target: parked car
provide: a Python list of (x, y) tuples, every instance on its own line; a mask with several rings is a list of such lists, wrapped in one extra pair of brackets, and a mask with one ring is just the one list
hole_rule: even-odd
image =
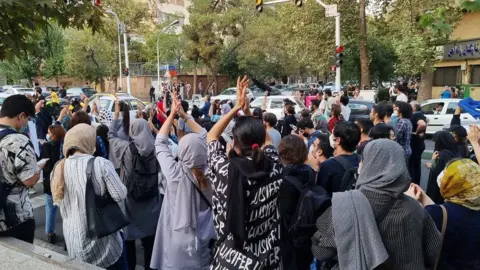
[(35, 95), (35, 93), (34, 89), (30, 88), (10, 88), (4, 92), (5, 94), (12, 95), (16, 94), (27, 95)]
[(289, 90), (290, 86), (291, 85), (285, 84), (278, 84), (274, 86), (276, 88), (282, 91), (287, 91), (288, 88)]
[[(268, 98), (267, 96), (266, 108), (265, 110), (272, 113), (276, 115), (277, 119), (283, 119), (284, 115), (283, 111), (285, 106), (284, 105), (284, 99), (288, 99), (295, 103), (295, 112), (298, 113), (300, 112), (306, 108), (303, 102), (299, 99), (295, 97), (289, 96), (269, 96)], [(264, 101), (264, 98), (259, 98), (250, 103), (250, 107), (253, 109), (253, 108), (257, 107), (261, 108)]]
[(88, 97), (90, 97), (97, 93), (96, 92), (93, 88), (85, 87), (77, 87), (73, 88), (67, 89), (67, 97), (81, 96), (82, 94)]
[[(445, 125), (450, 124), (454, 113), (457, 107), (458, 103), (461, 99), (433, 99), (423, 102), (421, 105), (422, 110), (425, 115), (429, 121), (427, 127), (426, 134), (431, 135), (438, 131), (442, 130)], [(478, 121), (469, 114), (462, 111), (460, 117), (462, 124), (477, 123)]]
[[(101, 107), (113, 113), (115, 110), (115, 98), (114, 96), (110, 94), (111, 95), (98, 95), (92, 96), (89, 100), (89, 105), (92, 109), (94, 102), (98, 101), (100, 106)], [(142, 108), (145, 108), (146, 104), (137, 98), (133, 96), (129, 95), (118, 95), (119, 100), (124, 102), (129, 106), (130, 110), (130, 118), (134, 120), (138, 110), (138, 104), (141, 104)]]
[(0, 94), (0, 110), (2, 106), (5, 99), (10, 96), (9, 94), (1, 93)]
[[(261, 97), (265, 96), (265, 92), (264, 90), (257, 87), (254, 88), (250, 90), (252, 91), (252, 92), (255, 97)], [(271, 88), (270, 95), (271, 96), (277, 96), (282, 95), (282, 91), (274, 87), (269, 87)]]
[(375, 104), (373, 101), (363, 100), (356, 100), (350, 99), (348, 105), (351, 110), (350, 116), (349, 119), (350, 122), (354, 122), (359, 119), (369, 119), (371, 110)]
[(25, 88), (24, 86), (20, 85), (4, 85), (0, 88), (3, 89), (0, 91), (5, 92), (9, 89), (12, 88)]
[[(228, 88), (221, 92), (220, 95), (211, 97), (211, 100), (225, 100), (232, 99), (230, 100), (236, 99), (237, 92), (237, 88), (235, 87), (230, 87), (232, 88)], [(251, 90), (248, 87), (248, 93), (247, 95), (251, 103), (255, 98), (255, 97)]]

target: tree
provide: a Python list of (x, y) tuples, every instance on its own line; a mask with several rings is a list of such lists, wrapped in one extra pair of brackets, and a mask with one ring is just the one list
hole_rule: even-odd
[(44, 57), (43, 68), (41, 69), (41, 73), (44, 77), (48, 79), (55, 78), (58, 85), (58, 77), (65, 74), (65, 63), (64, 58), (66, 42), (64, 38), (64, 34), (62, 30), (59, 26), (54, 23), (50, 25), (49, 30), (45, 32), (46, 40), (45, 44), (46, 48)]
[(70, 76), (96, 82), (96, 83), (103, 82), (103, 78), (108, 77), (116, 77), (118, 72), (117, 51), (116, 44), (112, 42), (102, 35), (93, 35), (92, 31), (88, 30), (74, 30), (72, 29), (67, 31), (68, 42), (65, 51), (66, 71)]
[(101, 9), (93, 5), (90, 0), (66, 1), (44, 0), (0, 0), (0, 16), (2, 23), (0, 23), (0, 59), (12, 59), (16, 56), (21, 56), (27, 52), (31, 52), (35, 55), (38, 48), (36, 41), (30, 38), (36, 31), (47, 29), (52, 21), (56, 23), (63, 28), (70, 27), (81, 29), (88, 27), (95, 33), (102, 25), (102, 21), (103, 13)]
[(367, 22), (365, 9), (366, 7), (366, 0), (359, 0), (359, 4), (360, 18), (359, 22), (360, 26), (359, 44), (360, 52), (361, 76), (361, 86), (370, 89), (370, 81), (369, 60), (367, 46)]

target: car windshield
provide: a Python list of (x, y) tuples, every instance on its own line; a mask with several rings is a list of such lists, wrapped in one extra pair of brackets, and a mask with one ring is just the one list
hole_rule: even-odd
[(263, 102), (263, 98), (257, 98), (257, 99), (250, 103), (250, 107), (261, 107), (261, 106)]
[(20, 93), (32, 92), (33, 90), (29, 88), (21, 88), (19, 89), (15, 89)]
[(229, 88), (227, 89), (222, 92), (221, 91), (221, 95), (232, 95), (236, 94), (237, 90), (236, 92), (236, 88)]
[(95, 92), (96, 91), (92, 88), (83, 88), (82, 91), (86, 94), (94, 94)]
[(73, 89), (68, 89), (67, 92), (68, 95), (78, 95), (82, 94), (82, 90), (79, 88), (71, 88)]

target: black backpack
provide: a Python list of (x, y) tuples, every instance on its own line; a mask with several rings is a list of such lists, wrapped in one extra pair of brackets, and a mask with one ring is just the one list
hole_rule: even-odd
[[(352, 166), (351, 162), (345, 157), (343, 156), (338, 156), (334, 158), (334, 159), (341, 164), (341, 165), (345, 170), (345, 172), (342, 178), (341, 187), (341, 191), (346, 191), (355, 189), (356, 182), (358, 177), (358, 166), (356, 167)], [(360, 159), (359, 155), (355, 154), (354, 154), (357, 158), (358, 162)]]
[(133, 157), (133, 177), (126, 185), (129, 197), (135, 201), (145, 201), (153, 198), (158, 196), (159, 192), (158, 179), (158, 174), (160, 171), (160, 166), (153, 150), (149, 156), (145, 157), (140, 155), (137, 148), (134, 143), (131, 143), (129, 147)]
[(288, 230), (289, 234), (293, 236), (293, 242), (295, 247), (301, 247), (308, 243), (309, 244), (311, 238), (317, 230), (316, 225), (316, 221), (324, 212), (327, 209), (331, 206), (331, 199), (327, 191), (322, 187), (315, 183), (315, 175), (313, 171), (310, 174), (310, 178), (308, 182), (304, 183), (298, 178), (291, 176), (284, 176), (283, 179), (293, 185), (300, 193), (295, 212)]

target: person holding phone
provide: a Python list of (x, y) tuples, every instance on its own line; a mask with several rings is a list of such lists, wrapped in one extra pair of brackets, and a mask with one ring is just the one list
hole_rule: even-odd
[(60, 125), (52, 125), (48, 127), (48, 132), (46, 136), (46, 141), (43, 145), (40, 155), (41, 160), (47, 159), (45, 165), (43, 169), (43, 173), (44, 179), (43, 184), (45, 196), (45, 223), (45, 232), (47, 235), (48, 242), (54, 245), (56, 241), (55, 226), (55, 222), (57, 210), (57, 206), (54, 206), (52, 196), (50, 185), (50, 176), (55, 164), (60, 158), (61, 146), (66, 133), (64, 128)]

